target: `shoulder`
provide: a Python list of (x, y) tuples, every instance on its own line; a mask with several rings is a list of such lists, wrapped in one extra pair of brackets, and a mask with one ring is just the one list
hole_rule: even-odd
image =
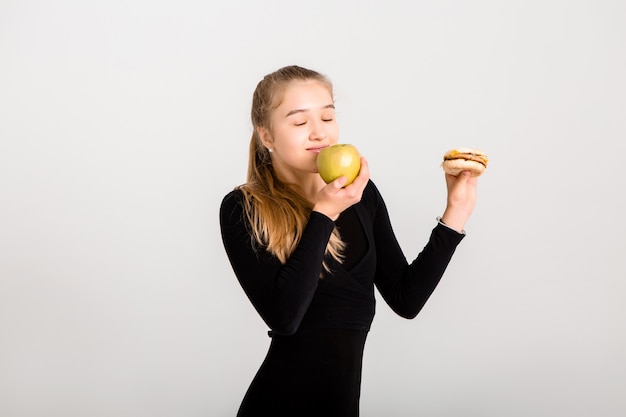
[(220, 220), (222, 224), (230, 224), (238, 222), (242, 220), (244, 194), (239, 188), (229, 191), (223, 198), (220, 207)]
[(238, 187), (237, 187), (225, 195), (222, 200), (221, 206), (240, 205), (242, 204), (244, 196), (243, 195), (243, 191)]
[(364, 190), (361, 202), (363, 205), (375, 211), (380, 205), (384, 203), (382, 196), (379, 190), (373, 181), (370, 179)]

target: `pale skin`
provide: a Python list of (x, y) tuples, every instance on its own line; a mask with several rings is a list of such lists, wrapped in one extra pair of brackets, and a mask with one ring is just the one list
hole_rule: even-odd
[[(345, 209), (359, 202), (370, 177), (369, 167), (366, 159), (361, 157), (361, 170), (356, 179), (349, 185), (343, 188), (347, 178), (341, 177), (327, 185), (316, 171), (316, 156), (322, 148), (338, 143), (339, 131), (334, 110), (334, 102), (330, 92), (324, 84), (315, 80), (306, 81), (292, 81), (286, 89), (280, 105), (272, 111), (270, 118), (270, 128), (256, 127), (264, 146), (271, 150), (272, 164), (276, 174), (282, 181), (296, 186), (307, 199), (313, 203), (313, 210), (321, 213), (335, 221)], [(458, 231), (462, 231), (474, 208), (476, 200), (477, 178), (469, 176), (469, 172), (464, 172), (457, 177), (445, 174), (447, 190), (447, 203), (441, 220), (448, 226)]]

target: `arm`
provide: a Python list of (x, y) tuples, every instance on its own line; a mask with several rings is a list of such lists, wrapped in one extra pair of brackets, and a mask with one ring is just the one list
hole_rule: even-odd
[(441, 224), (435, 226), (426, 245), (416, 258), (409, 265), (397, 241), (390, 222), (388, 212), (380, 194), (376, 190), (377, 206), (374, 219), (374, 227), (377, 262), (375, 281), (377, 288), (388, 305), (399, 315), (406, 318), (414, 318), (422, 308), (438, 284), (457, 246), (463, 238), (463, 234)]
[(444, 224), (458, 231), (462, 231), (466, 222), (473, 211), (476, 202), (477, 188), (477, 177), (471, 177), (469, 171), (465, 171), (456, 177), (449, 174), (445, 174), (447, 190), (447, 205), (441, 220)]
[(281, 334), (293, 334), (297, 329), (312, 300), (319, 278), (326, 245), (334, 227), (334, 222), (321, 213), (313, 212), (296, 249), (284, 265), (261, 248), (255, 248), (248, 231), (241, 201), (242, 195), (238, 192), (232, 192), (223, 199), (220, 209), (220, 222), (222, 238), (226, 252), (237, 278), (253, 305), (267, 325), (274, 331)]

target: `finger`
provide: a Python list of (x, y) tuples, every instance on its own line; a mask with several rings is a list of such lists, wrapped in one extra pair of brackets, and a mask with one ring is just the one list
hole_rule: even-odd
[(445, 179), (447, 187), (449, 188), (456, 182), (457, 178), (457, 177), (447, 173), (445, 173)]
[(348, 179), (344, 176), (340, 176), (330, 183), (330, 187), (337, 191), (341, 190), (345, 185)]
[(361, 165), (359, 173), (355, 181), (361, 182), (365, 182), (366, 183), (369, 179), (370, 176), (369, 167), (367, 160), (363, 157), (361, 157)]
[(449, 191), (458, 187), (464, 180), (464, 178), (463, 173), (459, 173), (458, 175), (447, 174), (446, 172), (445, 177), (446, 183), (448, 191)]
[(457, 178), (455, 183), (453, 185), (454, 188), (463, 188), (469, 186), (475, 188), (477, 185), (478, 177), (476, 176), (472, 176), (471, 172), (469, 171), (463, 171)]
[(460, 190), (464, 188), (467, 182), (470, 177), (470, 171), (464, 171), (459, 174), (455, 176), (448, 174), (446, 174), (446, 183), (448, 192), (448, 196), (456, 193)]
[(360, 159), (361, 167), (360, 172), (365, 172), (369, 173), (369, 167), (368, 162), (365, 157), (361, 157)]
[(466, 183), (471, 177), (471, 172), (466, 170), (466, 171), (461, 172), (455, 179), (455, 186), (460, 186)]
[(355, 179), (348, 185), (344, 187), (351, 195), (357, 195), (354, 193), (360, 193), (366, 186), (369, 180), (369, 170), (366, 161), (362, 161), (361, 167), (359, 173)]

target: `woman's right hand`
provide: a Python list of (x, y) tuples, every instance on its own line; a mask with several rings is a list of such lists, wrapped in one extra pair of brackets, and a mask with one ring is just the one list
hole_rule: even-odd
[(342, 176), (327, 185), (319, 191), (313, 210), (322, 213), (334, 221), (338, 218), (341, 212), (360, 201), (364, 190), (368, 182), (370, 177), (368, 165), (365, 158), (361, 156), (361, 166), (359, 174), (352, 183), (344, 188), (346, 178)]

